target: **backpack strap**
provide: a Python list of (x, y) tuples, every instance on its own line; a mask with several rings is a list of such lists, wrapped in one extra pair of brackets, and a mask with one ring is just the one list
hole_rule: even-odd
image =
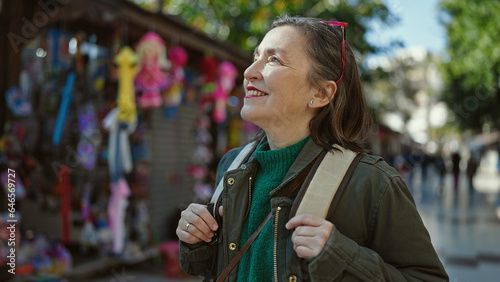
[[(238, 168), (243, 162), (249, 158), (251, 154), (255, 149), (259, 142), (255, 141), (244, 146), (233, 161), (227, 170), (228, 171), (234, 170)], [(219, 182), (212, 196), (210, 203), (212, 203), (215, 205), (212, 205), (214, 209), (212, 214), (216, 214), (217, 203), (219, 199), (223, 189), (223, 185), (224, 177), (222, 177), (222, 178)]]
[[(325, 219), (329, 213), (339, 200), (342, 193), (357, 165), (363, 155), (344, 148), (338, 145), (334, 145), (339, 151), (333, 152), (329, 151), (322, 154), (318, 160), (319, 165), (313, 167), (309, 175), (304, 183), (294, 204), (298, 208), (292, 207), (290, 217), (302, 214), (311, 214)], [(337, 198), (335, 196), (338, 191)]]

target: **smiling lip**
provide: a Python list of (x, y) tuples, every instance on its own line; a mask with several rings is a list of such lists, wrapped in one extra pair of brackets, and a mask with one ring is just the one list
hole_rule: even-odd
[(267, 96), (268, 94), (264, 92), (263, 92), (252, 86), (248, 86), (247, 88), (247, 92), (245, 98), (251, 98)]

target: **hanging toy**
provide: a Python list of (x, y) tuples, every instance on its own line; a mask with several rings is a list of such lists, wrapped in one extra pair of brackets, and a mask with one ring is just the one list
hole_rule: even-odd
[(81, 215), (84, 225), (80, 234), (80, 244), (84, 252), (88, 246), (93, 246), (91, 247), (97, 246), (98, 242), (98, 237), (92, 222), (92, 216), (90, 199), (91, 189), (91, 183), (86, 183), (83, 193), (81, 201)]
[(201, 165), (189, 165), (187, 169), (188, 173), (196, 180), (202, 181), (206, 176), (208, 174), (208, 170), (205, 166)]
[(134, 88), (132, 80), (137, 70), (136, 66), (137, 58), (130, 47), (124, 47), (115, 58), (115, 62), (118, 66), (118, 75), (119, 79), (117, 103), (117, 108), (110, 111), (103, 121), (103, 127), (110, 132), (108, 140), (109, 144), (108, 148), (109, 152), (108, 159), (111, 178), (112, 182), (116, 182), (122, 177), (124, 172), (127, 173), (132, 170), (132, 159), (128, 135), (134, 132), (137, 124), (137, 113), (134, 95)]
[(127, 123), (134, 122), (137, 118), (137, 112), (134, 91), (134, 85), (132, 82), (138, 71), (137, 62), (138, 64), (138, 58), (137, 56), (130, 47), (124, 47), (115, 58), (115, 63), (118, 67), (117, 73), (119, 82), (118, 86), (117, 105), (119, 111), (118, 116), (118, 121)]
[(130, 124), (118, 122), (118, 109), (112, 109), (103, 121), (103, 127), (109, 131), (108, 146), (108, 164), (112, 182), (115, 182), (122, 177), (124, 173), (128, 173), (132, 171), (133, 167), (130, 145), (128, 136), (135, 130), (137, 122), (130, 123)]
[(185, 99), (186, 102), (189, 103), (193, 102), (196, 98), (196, 93), (194, 85), (195, 85), (196, 77), (195, 73), (193, 70), (189, 70), (185, 72)]
[(136, 205), (136, 216), (134, 220), (134, 226), (137, 232), (138, 236), (138, 241), (141, 245), (145, 245), (149, 244), (151, 240), (150, 221), (150, 215), (148, 206), (147, 202), (143, 201), (139, 201)]
[(72, 93), (75, 80), (76, 76), (74, 72), (70, 72), (67, 77), (65, 85), (62, 91), (62, 99), (59, 108), (59, 110), (54, 129), (53, 135), (52, 142), (54, 146), (58, 146), (60, 143), (66, 117), (69, 107), (73, 97)]
[(175, 118), (177, 111), (178, 106), (181, 104), (182, 98), (182, 93), (184, 89), (185, 82), (185, 75), (183, 67), (186, 63), (188, 58), (187, 53), (182, 47), (178, 46), (172, 48), (168, 55), (168, 59), (171, 61), (172, 65), (170, 72), (169, 79), (169, 85), (164, 96), (164, 103), (165, 109), (164, 114), (165, 118), (170, 119)]
[(218, 63), (216, 57), (210, 54), (208, 54), (202, 58), (200, 68), (202, 72), (202, 95), (199, 103), (201, 112), (206, 112), (210, 108), (212, 104), (212, 94), (215, 90), (216, 84), (215, 85), (217, 71), (217, 67)]
[(136, 50), (140, 63), (140, 70), (135, 79), (135, 84), (138, 91), (142, 92), (141, 96), (138, 99), (139, 106), (143, 109), (157, 108), (161, 106), (162, 102), (160, 91), (166, 87), (168, 83), (167, 76), (162, 72), (162, 68), (168, 68), (168, 62), (166, 58), (166, 49), (165, 44), (159, 35), (153, 32), (147, 32), (141, 39), (136, 46)]
[(72, 268), (73, 259), (70, 252), (64, 246), (61, 242), (56, 242), (52, 247), (49, 253), (53, 264), (52, 266), (51, 273), (57, 275), (62, 275), (71, 272)]
[(238, 73), (236, 67), (231, 63), (227, 61), (223, 61), (219, 66), (219, 75), (217, 83), (217, 90), (213, 93), (214, 105), (214, 109), (212, 113), (212, 116), (215, 122), (220, 123), (224, 122), (226, 119), (226, 107), (229, 93), (233, 88), (235, 84), (235, 79)]
[(128, 205), (128, 201), (127, 199), (130, 194), (130, 190), (128, 185), (125, 179), (121, 178), (116, 182), (111, 184), (111, 195), (108, 206), (108, 213), (109, 225), (111, 229), (113, 241), (113, 251), (115, 254), (119, 254), (123, 251), (125, 236), (125, 228), (124, 224), (125, 216), (125, 212)]
[(89, 170), (93, 170), (95, 166), (97, 157), (97, 147), (100, 142), (99, 134), (97, 136), (98, 130), (93, 103), (88, 103), (79, 111), (78, 118), (78, 125), (81, 135), (77, 148), (78, 159), (85, 169)]
[(26, 100), (26, 98), (18, 87), (12, 87), (7, 90), (6, 95), (6, 101), (9, 108), (14, 115), (15, 116), (20, 117), (30, 115), (32, 111), (32, 107), (30, 103)]

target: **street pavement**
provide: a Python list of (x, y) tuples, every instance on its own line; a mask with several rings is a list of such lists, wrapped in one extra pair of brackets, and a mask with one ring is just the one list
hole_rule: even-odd
[(470, 189), (469, 182), (464, 172), (460, 174), (458, 188), (454, 188), (452, 173), (446, 174), (441, 182), (433, 166), (430, 166), (426, 175), (422, 178), (422, 169), (417, 167), (411, 180), (407, 176), (407, 180), (424, 223), (429, 232), (434, 246), (450, 277), (450, 281), (454, 282), (479, 281), (483, 282), (494, 281), (500, 281), (500, 221), (496, 214), (496, 205), (499, 195), (499, 191), (490, 191), (486, 193), (479, 192), (475, 189)]

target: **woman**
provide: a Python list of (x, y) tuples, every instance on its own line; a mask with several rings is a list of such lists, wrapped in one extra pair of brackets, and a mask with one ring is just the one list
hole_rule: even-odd
[(360, 160), (335, 209), (326, 219), (308, 214), (294, 215), (292, 209), (299, 189), (288, 196), (284, 195), (323, 150), (332, 151), (332, 145), (336, 144), (353, 151), (362, 152), (360, 137), (365, 121), (365, 108), (358, 71), (353, 53), (345, 44), (343, 33), (338, 33), (339, 28), (315, 19), (285, 17), (276, 21), (255, 51), (254, 63), (244, 73), (246, 94), (241, 112), (242, 118), (262, 128), (257, 147), (238, 169), (226, 171), (242, 148), (230, 151), (222, 159), (218, 168), (217, 181), (223, 180), (222, 206), (218, 209), (223, 221), (218, 223), (203, 205), (191, 204), (182, 214), (176, 231), (180, 241), (180, 261), (182, 269), (189, 274), (217, 277), (270, 212), (272, 216), (248, 250), (227, 277), (226, 281), (386, 281), (446, 281), (448, 277), (436, 254), (407, 187), (397, 172), (378, 157), (365, 156)]

